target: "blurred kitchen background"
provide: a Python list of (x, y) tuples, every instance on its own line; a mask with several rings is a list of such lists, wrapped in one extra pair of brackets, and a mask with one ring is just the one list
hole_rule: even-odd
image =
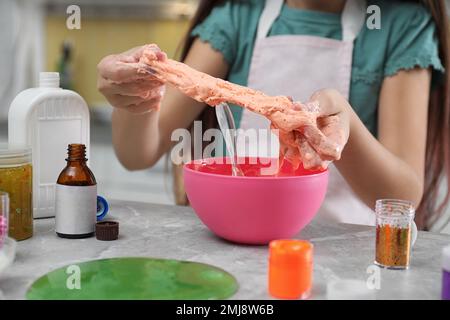
[[(9, 105), (17, 93), (27, 88), (36, 86), (38, 77), (40, 71), (59, 71), (64, 85), (81, 94), (87, 102), (91, 111), (91, 155), (90, 164), (99, 184), (99, 194), (109, 198), (159, 203), (173, 203), (171, 174), (165, 169), (165, 160), (161, 160), (153, 169), (136, 172), (128, 172), (119, 163), (112, 149), (110, 116), (112, 109), (96, 88), (96, 66), (101, 58), (109, 54), (122, 52), (136, 46), (148, 43), (157, 43), (170, 57), (175, 57), (177, 47), (186, 31), (190, 18), (196, 10), (198, 0), (0, 0), (0, 143), (7, 141), (7, 116)], [(71, 5), (78, 5), (81, 9), (81, 29), (70, 30), (66, 27), (67, 9)], [(447, 224), (446, 231), (450, 233), (450, 226), (446, 222), (450, 216), (449, 211), (446, 218), (437, 225), (438, 229)]]
[[(27, 88), (36, 86), (39, 71), (59, 71), (64, 85), (79, 93), (87, 102), (91, 111), (91, 153), (90, 166), (96, 177), (99, 184), (99, 193), (110, 198), (162, 203), (173, 203), (171, 175), (165, 169), (165, 160), (160, 161), (153, 169), (136, 172), (128, 172), (119, 163), (112, 148), (110, 117), (112, 109), (96, 88), (96, 66), (101, 58), (109, 54), (122, 52), (136, 46), (148, 43), (157, 43), (169, 56), (174, 57), (178, 45), (185, 33), (190, 17), (195, 12), (197, 0), (25, 0), (0, 0), (0, 7), (0, 105), (0, 142), (7, 142), (7, 116), (9, 105), (17, 93)], [(67, 9), (71, 5), (78, 5), (81, 9), (81, 30), (66, 28)]]

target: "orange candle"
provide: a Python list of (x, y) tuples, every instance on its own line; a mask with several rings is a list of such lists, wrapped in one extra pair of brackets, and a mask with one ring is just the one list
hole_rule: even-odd
[(269, 293), (276, 298), (287, 299), (305, 299), (309, 297), (312, 288), (313, 268), (313, 246), (310, 242), (302, 240), (276, 240), (269, 243), (269, 273), (268, 277), (269, 287)]

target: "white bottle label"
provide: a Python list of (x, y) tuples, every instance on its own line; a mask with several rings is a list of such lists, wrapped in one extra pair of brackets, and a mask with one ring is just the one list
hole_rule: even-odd
[(69, 186), (57, 184), (56, 187), (56, 204), (55, 208), (56, 218), (56, 232), (61, 234), (72, 235), (80, 235), (94, 232), (96, 220), (97, 206), (97, 186)]

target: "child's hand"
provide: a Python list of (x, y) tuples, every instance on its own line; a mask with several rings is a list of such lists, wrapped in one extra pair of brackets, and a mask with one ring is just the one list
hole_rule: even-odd
[(144, 47), (138, 47), (120, 54), (107, 56), (101, 60), (97, 67), (98, 71), (98, 78), (97, 85), (98, 89), (114, 107), (126, 110), (132, 113), (140, 114), (149, 112), (153, 110), (158, 109), (164, 92), (164, 85), (153, 77), (150, 70), (146, 73), (138, 72), (147, 67), (139, 64)]
[(317, 101), (319, 105), (319, 110), (318, 125), (320, 130), (329, 138), (340, 146), (342, 151), (349, 138), (350, 126), (350, 118), (349, 111), (351, 107), (348, 102), (337, 90), (329, 89), (325, 89), (314, 93), (310, 99), (312, 101)]
[[(316, 105), (318, 114), (317, 121), (317, 126), (323, 134), (338, 146), (340, 154), (348, 140), (350, 128), (350, 120), (349, 111), (351, 107), (347, 101), (337, 90), (329, 89), (325, 89), (316, 92), (311, 96), (310, 101), (315, 103), (307, 103), (302, 106)], [(300, 144), (299, 149), (304, 167), (308, 169), (322, 168), (326, 168), (332, 160), (325, 158), (314, 149), (314, 145), (310, 144), (306, 138), (298, 139)], [(308, 132), (303, 132), (304, 135), (308, 135)]]

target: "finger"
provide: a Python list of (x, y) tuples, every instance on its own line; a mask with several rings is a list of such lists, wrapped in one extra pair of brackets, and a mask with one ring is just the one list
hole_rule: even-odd
[(152, 44), (133, 48), (123, 53), (114, 55), (110, 55), (102, 59), (98, 65), (98, 72), (103, 78), (118, 82), (126, 82), (127, 80), (144, 78), (151, 76), (152, 70), (146, 65), (140, 62), (143, 56), (150, 53), (155, 59), (163, 61), (167, 58), (166, 54), (160, 50), (157, 45)]
[(319, 128), (324, 134), (326, 136), (337, 144), (343, 148), (347, 142), (349, 135), (348, 129), (345, 131), (346, 126), (342, 122), (341, 117), (337, 116), (329, 116), (331, 117), (319, 118), (317, 123)]
[(324, 89), (316, 92), (310, 97), (309, 102), (316, 102), (319, 106), (319, 117), (321, 117), (338, 114), (343, 110), (347, 108), (351, 108), (346, 98), (338, 91), (334, 89)]
[(152, 44), (148, 45), (144, 45), (135, 47), (127, 51), (120, 54), (116, 55), (119, 60), (125, 62), (133, 63), (134, 62), (139, 62), (144, 53), (144, 52), (153, 51), (157, 56), (158, 57), (162, 57), (165, 55), (164, 54), (156, 44)]
[(160, 49), (157, 45), (153, 44), (149, 44), (151, 45), (147, 45), (142, 48), (142, 51), (138, 51), (135, 55), (136, 58), (139, 58), (139, 61), (145, 61), (143, 62), (150, 61), (156, 61), (154, 60), (161, 61), (165, 61), (167, 58), (167, 54), (160, 50)]
[(167, 55), (163, 52), (157, 46), (152, 44), (153, 45), (147, 45), (142, 48), (142, 50), (136, 53), (135, 57), (138, 61), (137, 65), (139, 73), (157, 76), (157, 72), (152, 67), (155, 62), (165, 61), (167, 59)]
[(139, 80), (132, 82), (118, 84), (107, 80), (101, 82), (98, 87), (99, 91), (105, 94), (114, 95), (116, 94), (124, 96), (136, 96), (144, 98), (150, 98), (162, 95), (163, 91), (163, 87), (159, 81), (151, 80), (147, 81)]
[(317, 156), (318, 157), (317, 153), (311, 146), (306, 139), (302, 139), (299, 143), (298, 146), (300, 155), (305, 167), (306, 168), (310, 167), (310, 164), (316, 161)]
[(156, 98), (148, 101), (143, 102), (139, 104), (130, 105), (125, 109), (128, 111), (134, 114), (143, 114), (151, 112), (159, 109), (160, 101), (161, 100)]
[(316, 123), (316, 116), (310, 112), (306, 112), (298, 110), (286, 110), (285, 112), (275, 111), (270, 115), (270, 119), (277, 127), (282, 128), (286, 131), (292, 131), (298, 129), (300, 129), (305, 126), (312, 125)]
[(316, 166), (317, 162), (316, 159), (318, 156), (315, 150), (310, 146), (305, 137), (303, 137), (301, 133), (292, 131), (288, 132), (282, 130), (278, 130), (280, 141), (280, 150), (283, 158), (284, 158), (290, 162), (295, 171), (298, 167), (300, 163), (303, 163), (303, 167), (307, 169)]
[(303, 165), (304, 168), (309, 170), (316, 169), (322, 166), (322, 160), (318, 154), (311, 146), (308, 142), (305, 137), (303, 137), (300, 133), (296, 132), (297, 138), (297, 143), (299, 152)]
[(115, 55), (116, 59), (119, 61), (134, 63), (138, 62), (146, 48), (149, 47), (146, 45), (141, 45), (143, 46), (138, 46), (130, 49), (122, 53)]
[(301, 163), (301, 158), (298, 149), (294, 147), (289, 146), (289, 147), (285, 149), (284, 156), (291, 164), (292, 168), (294, 171), (297, 170)]
[[(302, 159), (303, 167), (308, 170), (317, 170), (326, 169), (331, 161), (325, 160), (324, 160), (314, 151), (310, 145), (306, 142), (305, 144), (300, 147), (302, 148), (311, 149), (313, 150), (308, 150), (307, 153), (314, 155), (305, 159), (302, 155)], [(302, 151), (300, 151), (300, 154), (302, 154)]]
[(153, 52), (155, 56), (158, 60), (163, 60), (167, 57), (165, 53), (161, 51), (161, 49), (155, 44), (149, 44), (140, 47), (135, 50), (132, 55), (137, 60), (139, 60), (144, 54), (145, 53), (149, 54), (147, 53)]
[(302, 128), (301, 133), (303, 134), (310, 144), (324, 160), (335, 160), (339, 159), (342, 148), (337, 144), (333, 141), (327, 137), (315, 126), (310, 125)]
[(320, 109), (320, 105), (319, 101), (315, 100), (312, 100), (305, 103), (295, 102), (293, 104), (294, 109), (297, 110), (301, 110), (306, 112), (315, 114), (317, 118), (317, 116), (321, 113)]
[(139, 79), (151, 78), (152, 77), (151, 73), (146, 73), (140, 72), (139, 63), (132, 63), (124, 62), (122, 58), (115, 56), (110, 56), (105, 58), (99, 63), (98, 68), (97, 66), (99, 75), (103, 78), (117, 83), (130, 82)]
[(276, 131), (274, 131), (278, 136), (280, 141), (287, 147), (295, 147), (296, 145), (296, 139), (294, 131), (285, 131), (280, 129), (276, 129)]
[(126, 107), (130, 105), (137, 105), (150, 100), (139, 97), (137, 96), (125, 96), (117, 94), (114, 95), (108, 96), (107, 99), (111, 104), (112, 106), (121, 108), (122, 107)]

